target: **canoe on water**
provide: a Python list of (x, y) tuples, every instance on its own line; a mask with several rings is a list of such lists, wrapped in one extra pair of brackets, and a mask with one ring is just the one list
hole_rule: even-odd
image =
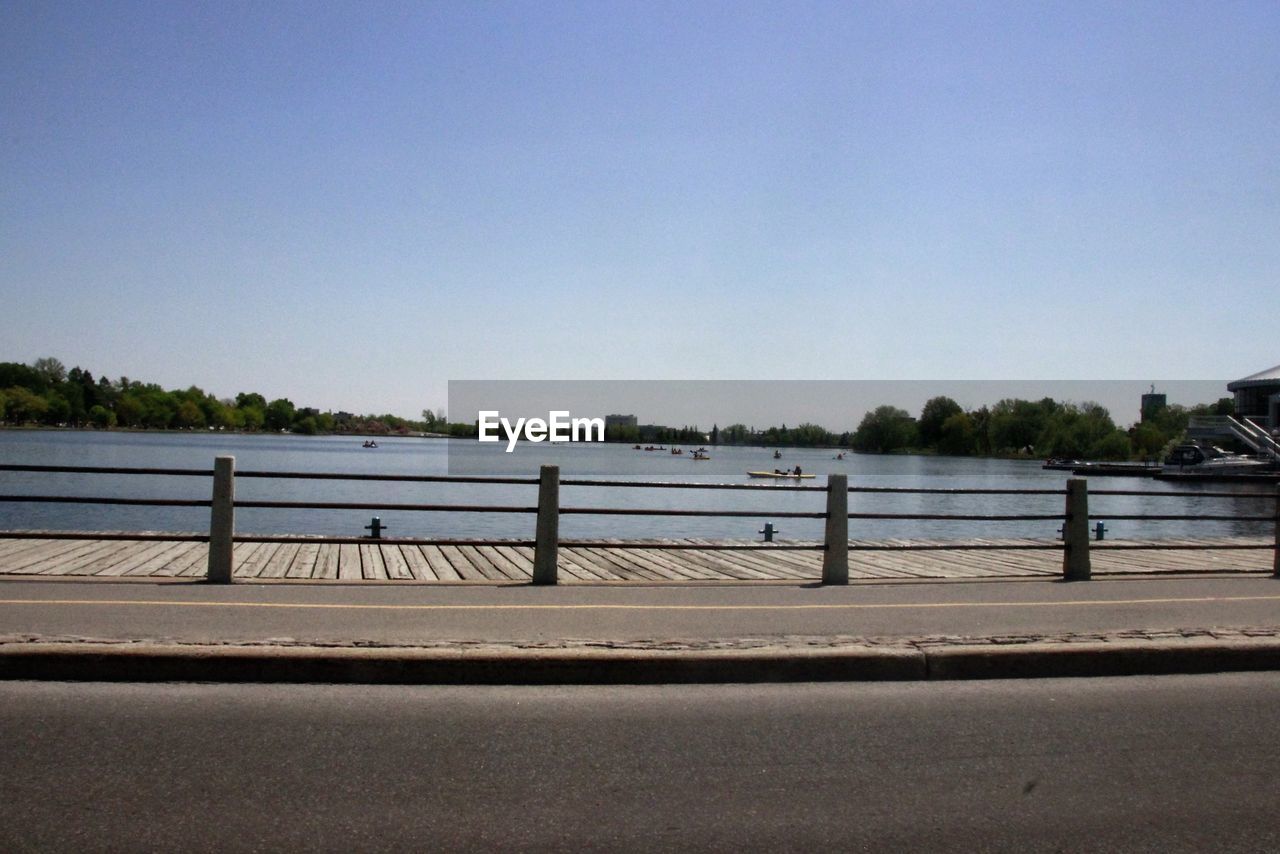
[(748, 476), (754, 478), (774, 478), (797, 479), (811, 479), (816, 476), (813, 474), (800, 474), (800, 475), (784, 473), (778, 473), (770, 471), (747, 471)]

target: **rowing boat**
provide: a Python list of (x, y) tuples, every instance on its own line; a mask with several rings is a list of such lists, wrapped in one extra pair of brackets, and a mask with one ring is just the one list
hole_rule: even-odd
[(816, 476), (812, 474), (798, 474), (781, 473), (769, 471), (748, 471), (747, 475), (752, 478), (811, 479)]

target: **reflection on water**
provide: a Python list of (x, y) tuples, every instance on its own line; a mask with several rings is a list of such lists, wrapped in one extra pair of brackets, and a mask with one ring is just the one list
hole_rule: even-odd
[[(499, 445), (481, 445), (473, 441), (385, 438), (376, 449), (364, 449), (360, 437), (4, 431), (0, 433), (0, 463), (211, 469), (215, 455), (234, 454), (238, 470), (400, 474), (486, 473), (531, 475), (542, 462), (561, 465), (563, 478), (590, 477), (635, 481), (747, 483), (746, 471), (797, 466), (817, 477), (806, 485), (822, 486), (828, 473), (846, 473), (852, 487), (1062, 489), (1068, 473), (1043, 470), (1038, 462), (937, 457), (847, 455), (841, 462), (832, 451), (784, 449), (781, 461), (765, 448), (713, 447), (709, 461), (618, 445), (524, 446), (508, 456)], [(773, 489), (767, 480), (759, 491), (713, 491), (562, 486), (561, 501), (565, 507), (603, 507), (754, 510), (760, 515), (752, 518), (687, 518), (566, 515), (560, 520), (563, 538), (662, 537), (755, 538), (764, 521), (774, 521), (783, 539), (820, 539), (821, 520), (772, 518), (772, 512), (822, 512), (823, 494)], [(510, 505), (534, 507), (537, 486), (437, 483), (366, 483), (242, 478), (236, 481), (236, 498), (266, 500)], [(1093, 514), (1270, 515), (1274, 486), (1168, 483), (1142, 478), (1091, 478), (1090, 510)], [(208, 509), (6, 503), (0, 503), (0, 529), (201, 531), (208, 528)], [(13, 473), (0, 471), (0, 493), (165, 498), (209, 498), (210, 478)], [(1062, 496), (988, 495), (976, 496), (852, 493), (850, 512), (1007, 515), (1062, 513)], [(533, 515), (378, 512), (391, 537), (533, 537)], [(853, 538), (1057, 537), (1056, 521), (984, 522), (934, 520), (851, 520)], [(373, 512), (253, 509), (237, 509), (237, 532), (362, 535)], [(1271, 535), (1272, 522), (1160, 522), (1108, 521), (1108, 539)], [(1233, 493), (1231, 498), (1154, 496), (1172, 492)], [(1098, 496), (1097, 490), (1140, 490), (1143, 496)]]

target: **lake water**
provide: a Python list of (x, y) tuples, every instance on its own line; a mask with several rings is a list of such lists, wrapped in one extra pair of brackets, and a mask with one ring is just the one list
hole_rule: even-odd
[[(798, 465), (819, 477), (805, 484), (824, 485), (827, 473), (846, 473), (851, 487), (1063, 489), (1068, 472), (1043, 470), (1037, 461), (848, 454), (839, 462), (830, 450), (784, 449), (781, 461), (765, 448), (713, 447), (709, 462), (617, 445), (526, 445), (507, 455), (502, 447), (465, 440), (383, 438), (376, 449), (363, 449), (361, 438), (195, 433), (142, 433), (0, 430), (0, 463), (211, 469), (215, 455), (232, 454), (239, 470), (398, 474), (535, 474), (540, 463), (561, 465), (563, 478), (582, 476), (634, 481), (747, 483), (746, 471)], [(759, 510), (754, 518), (564, 516), (561, 521), (561, 537), (670, 537), (753, 538), (776, 511), (823, 511), (823, 494), (769, 488), (748, 492), (562, 486), (562, 506)], [(475, 504), (535, 506), (537, 486), (440, 483), (366, 483), (242, 478), (236, 482), (237, 499), (306, 501)], [(206, 531), (207, 508), (163, 508), (0, 502), (0, 529)], [(1090, 489), (1237, 493), (1234, 499), (1090, 496), (1093, 514), (1177, 514), (1266, 515), (1272, 503), (1247, 496), (1273, 493), (1274, 487), (1171, 484), (1143, 478), (1091, 478)], [(211, 478), (0, 472), (0, 494), (208, 499)], [(957, 496), (861, 494), (850, 494), (850, 512), (1005, 514), (1061, 514), (1062, 496)], [(533, 515), (469, 513), (377, 512), (393, 537), (507, 537), (533, 539)], [(852, 520), (853, 538), (1056, 537), (1058, 522), (987, 522)], [(375, 511), (236, 509), (237, 533), (361, 536)], [(1109, 539), (1270, 534), (1273, 526), (1265, 522), (1116, 522), (1108, 523)], [(774, 519), (783, 539), (821, 539), (821, 520)]]

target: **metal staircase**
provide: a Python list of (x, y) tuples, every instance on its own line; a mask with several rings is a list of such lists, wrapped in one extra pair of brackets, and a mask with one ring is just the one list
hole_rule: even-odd
[(1280, 462), (1280, 441), (1268, 433), (1267, 430), (1248, 418), (1237, 418), (1230, 416), (1201, 416), (1191, 418), (1187, 430), (1188, 437), (1195, 439), (1219, 439), (1227, 437), (1235, 438), (1250, 448), (1259, 456), (1268, 458), (1275, 462)]

